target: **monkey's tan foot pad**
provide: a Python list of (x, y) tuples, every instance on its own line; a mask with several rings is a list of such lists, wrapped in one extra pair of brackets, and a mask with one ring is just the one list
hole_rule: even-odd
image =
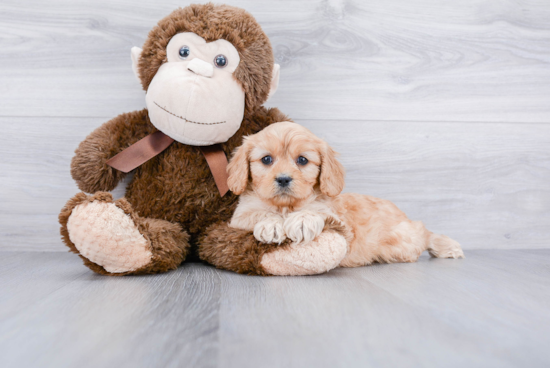
[(273, 275), (311, 275), (323, 273), (337, 267), (346, 255), (348, 249), (348, 245), (346, 240), (343, 236), (333, 232), (324, 232), (315, 239), (308, 243), (294, 243), (287, 247), (282, 248), (266, 254), (262, 258), (261, 265), (265, 271)]
[(74, 207), (68, 220), (67, 227), (70, 239), (82, 256), (101, 266), (107, 271), (113, 273), (122, 273), (136, 270), (150, 263), (152, 259), (151, 247), (149, 241), (140, 233), (132, 218), (114, 203), (96, 200), (84, 202)]

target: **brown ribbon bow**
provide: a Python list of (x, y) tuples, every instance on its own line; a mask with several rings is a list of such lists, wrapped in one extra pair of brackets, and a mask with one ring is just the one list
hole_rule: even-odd
[[(162, 152), (175, 141), (160, 131), (158, 131), (149, 135), (125, 149), (107, 161), (108, 165), (122, 172), (128, 173)], [(228, 175), (226, 170), (228, 162), (225, 153), (219, 143), (211, 146), (205, 146), (199, 147), (205, 158), (213, 175), (216, 184), (222, 198), (229, 189), (227, 183)]]

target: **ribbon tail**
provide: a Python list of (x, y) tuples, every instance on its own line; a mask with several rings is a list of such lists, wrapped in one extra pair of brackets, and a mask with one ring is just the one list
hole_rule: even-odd
[(220, 144), (216, 144), (211, 146), (201, 146), (200, 149), (204, 156), (213, 175), (216, 184), (222, 198), (229, 190), (227, 182), (228, 177), (227, 170), (228, 161), (226, 156)]
[(128, 173), (162, 152), (175, 141), (174, 140), (160, 131), (158, 131), (145, 137), (122, 151), (107, 161), (107, 165), (125, 173)]

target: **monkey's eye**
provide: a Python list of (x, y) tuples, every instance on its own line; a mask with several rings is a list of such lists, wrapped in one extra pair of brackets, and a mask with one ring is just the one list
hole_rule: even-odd
[(269, 155), (266, 156), (261, 159), (261, 160), (263, 164), (268, 165), (272, 164), (273, 160), (271, 156)]
[(190, 48), (187, 46), (182, 46), (179, 51), (179, 57), (182, 59), (186, 59), (190, 54)]
[(308, 163), (308, 159), (302, 156), (301, 156), (296, 160), (297, 164), (303, 166), (307, 164)]
[(214, 60), (214, 63), (217, 67), (222, 68), (226, 67), (228, 63), (228, 61), (226, 57), (224, 55), (220, 54), (221, 55), (217, 55)]

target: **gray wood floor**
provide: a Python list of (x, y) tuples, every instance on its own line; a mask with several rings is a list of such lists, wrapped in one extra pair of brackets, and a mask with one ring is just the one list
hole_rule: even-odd
[(550, 250), (536, 250), (471, 250), (465, 260), (443, 260), (424, 257), (415, 264), (378, 265), (354, 269), (339, 269), (315, 277), (251, 277), (218, 270), (201, 264), (187, 264), (173, 272), (156, 276), (118, 278), (99, 276), (85, 269), (76, 255), (54, 252), (0, 252), (0, 367), (353, 367), (548, 367), (550, 363)]

